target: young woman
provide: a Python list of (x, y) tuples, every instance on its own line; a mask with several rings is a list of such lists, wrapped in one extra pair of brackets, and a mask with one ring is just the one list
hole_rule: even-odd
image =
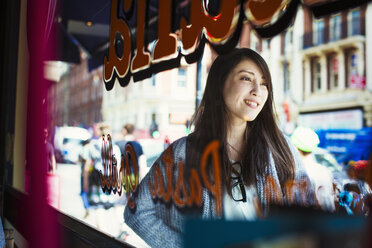
[(262, 57), (251, 49), (241, 48), (216, 58), (210, 70), (203, 98), (193, 118), (194, 131), (189, 135), (172, 143), (154, 164), (150, 171), (133, 195), (135, 206), (127, 207), (124, 214), (125, 222), (152, 247), (182, 247), (182, 227), (184, 219), (192, 215), (204, 218), (217, 218), (253, 220), (268, 213), (269, 204), (293, 204), (310, 205), (314, 204), (314, 194), (306, 184), (310, 181), (301, 165), (297, 150), (291, 145), (278, 128), (275, 120), (271, 77), (268, 66)]

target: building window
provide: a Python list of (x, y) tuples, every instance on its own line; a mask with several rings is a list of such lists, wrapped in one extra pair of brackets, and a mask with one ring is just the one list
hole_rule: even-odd
[(285, 93), (289, 93), (290, 89), (290, 64), (286, 61), (284, 61), (283, 64), (283, 68), (284, 84), (284, 91)]
[(321, 89), (321, 66), (320, 59), (318, 58), (314, 58), (312, 65), (312, 71), (313, 73), (312, 78), (313, 78), (312, 85), (313, 92), (319, 92)]
[(331, 18), (330, 25), (330, 41), (336, 41), (340, 39), (341, 37), (341, 15), (336, 15)]
[(352, 11), (349, 14), (349, 23), (348, 27), (349, 33), (350, 36), (357, 35), (361, 34), (360, 21), (360, 9)]
[(264, 50), (269, 50), (270, 48), (271, 39), (268, 39), (263, 42), (264, 46)]
[(255, 33), (253, 32), (251, 32), (251, 41), (250, 48), (256, 51), (258, 51), (259, 45), (258, 39)]
[(178, 71), (177, 82), (177, 86), (180, 87), (186, 87), (186, 68), (179, 68)]
[(319, 45), (324, 43), (324, 20), (322, 19), (318, 20), (316, 20), (314, 24), (313, 35), (313, 41), (314, 45)]
[(346, 78), (347, 78), (345, 86), (353, 88), (357, 80), (358, 82), (359, 77), (358, 72), (358, 58), (357, 51), (354, 49), (347, 52), (346, 53), (346, 66), (347, 64), (346, 73)]
[(293, 42), (293, 33), (292, 28), (285, 30), (283, 34), (284, 35), (283, 42), (283, 51), (282, 51), (284, 55), (286, 53), (287, 49), (291, 47)]
[(285, 33), (285, 44), (286, 44), (288, 45), (293, 43), (293, 33), (292, 29), (288, 29)]
[(329, 57), (329, 78), (329, 83), (330, 89), (337, 89), (339, 85), (339, 62), (337, 57), (336, 54), (334, 54)]
[(156, 74), (153, 74), (151, 78), (151, 84), (154, 88), (156, 85)]

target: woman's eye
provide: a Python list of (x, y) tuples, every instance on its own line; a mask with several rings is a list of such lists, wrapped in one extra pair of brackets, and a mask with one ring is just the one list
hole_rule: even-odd
[(261, 85), (267, 87), (268, 85), (268, 83), (264, 82), (266, 83), (261, 83)]
[(253, 81), (248, 77), (243, 77), (242, 80), (247, 81)]

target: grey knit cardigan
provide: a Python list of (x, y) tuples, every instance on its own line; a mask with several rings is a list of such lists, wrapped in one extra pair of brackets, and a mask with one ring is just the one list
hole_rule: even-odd
[[(149, 245), (152, 247), (159, 247), (163, 248), (170, 247), (183, 247), (183, 226), (185, 219), (189, 216), (190, 212), (171, 203), (172, 201), (166, 203), (160, 199), (152, 198), (148, 184), (154, 181), (154, 165), (141, 182), (133, 196), (137, 206), (132, 210), (127, 205), (124, 212), (124, 217), (125, 223)], [(202, 205), (198, 213), (199, 217), (203, 219), (213, 219), (224, 218), (216, 215), (215, 200), (204, 186), (202, 192)], [(177, 167), (179, 161), (185, 161), (186, 151), (186, 143), (187, 137), (183, 137), (171, 144), (174, 174), (175, 179), (178, 173)], [(310, 182), (308, 177), (303, 167), (297, 150), (287, 138), (287, 141), (294, 158), (296, 167), (295, 174), (295, 180)], [(264, 210), (268, 203), (267, 198), (274, 199), (281, 196), (276, 195), (278, 192), (269, 191), (269, 195), (267, 195), (267, 190), (264, 189), (266, 182), (265, 178), (257, 178), (257, 192)], [(302, 205), (310, 205), (314, 204), (314, 193), (310, 189), (306, 192), (300, 191), (294, 192), (295, 196), (295, 203)], [(277, 187), (281, 189), (273, 158), (270, 155), (270, 165), (267, 171), (267, 175), (270, 175)], [(165, 174), (165, 166), (162, 158), (164, 152), (154, 164), (158, 164), (164, 176)], [(284, 199), (283, 204), (287, 204)]]

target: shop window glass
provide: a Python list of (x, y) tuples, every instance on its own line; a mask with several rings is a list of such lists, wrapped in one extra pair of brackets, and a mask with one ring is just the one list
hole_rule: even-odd
[[(57, 201), (51, 203), (57, 210), (63, 212), (96, 229), (108, 234), (116, 239), (127, 241), (137, 247), (147, 247), (145, 243), (124, 223), (123, 214), (128, 199), (124, 192), (120, 195), (109, 192), (103, 192), (95, 173), (90, 180), (96, 180), (90, 192), (84, 190), (82, 177), (86, 171), (98, 171), (103, 168), (102, 138), (102, 134), (94, 134), (93, 123), (99, 123), (103, 128), (107, 124), (108, 132), (113, 138), (113, 144), (122, 137), (121, 128), (129, 122), (136, 126), (135, 139), (141, 141), (144, 153), (148, 152), (152, 155), (146, 158), (155, 161), (163, 151), (165, 139), (169, 135), (172, 141), (186, 135), (183, 123), (168, 125), (166, 118), (172, 112), (191, 116), (195, 107), (195, 95), (201, 92), (192, 88), (196, 85), (194, 73), (195, 69), (191, 70), (188, 78), (188, 66), (184, 63), (182, 67), (172, 71), (172, 81), (163, 80), (163, 75), (158, 78), (154, 75), (145, 82), (135, 82), (131, 81), (129, 87), (120, 87), (118, 80), (111, 91), (106, 90), (102, 74), (102, 66), (93, 72), (87, 69), (87, 54), (81, 57), (82, 63), (71, 66), (63, 79), (55, 83), (56, 88), (49, 98), (50, 110), (55, 113), (51, 118), (50, 141), (54, 147), (57, 161), (57, 167), (54, 175), (56, 180), (53, 186), (48, 185), (48, 190), (52, 190), (53, 196), (48, 191), (48, 197), (56, 197)], [(322, 82), (321, 74), (325, 69), (319, 58), (313, 58), (311, 62), (312, 86), (313, 92), (319, 92), (326, 82)], [(279, 77), (283, 69), (284, 93), (289, 93), (291, 86), (291, 68), (293, 71), (295, 61), (287, 57), (288, 61), (283, 61), (282, 68), (272, 68)], [(358, 61), (363, 55), (352, 51), (347, 54), (346, 63), (348, 76), (358, 75)], [(332, 88), (340, 87), (337, 56), (330, 58), (330, 84)], [(314, 22), (314, 44), (324, 44), (324, 21), (321, 19)], [(331, 20), (330, 36), (332, 40), (340, 39), (341, 20), (340, 16), (336, 14)], [(351, 33), (356, 34), (360, 33), (360, 10), (350, 12)], [(252, 32), (250, 47), (257, 51), (261, 45), (259, 36)], [(292, 29), (287, 29), (284, 38), (285, 46), (292, 44), (294, 39)], [(180, 94), (187, 96), (181, 101), (170, 95), (171, 89), (174, 85)], [(199, 64), (198, 72), (205, 73), (210, 65)], [(89, 151), (84, 150), (93, 137), (98, 140), (96, 144), (92, 143)], [(268, 65), (275, 65), (275, 56), (268, 55)], [(118, 163), (116, 169), (120, 168), (120, 155), (116, 156), (115, 148), (112, 148)], [(270, 38), (264, 42), (264, 49), (270, 49)], [(85, 169), (86, 155), (93, 156)], [(149, 138), (150, 130), (160, 133), (158, 137), (154, 135)], [(141, 90), (147, 88), (151, 94), (141, 94)], [(78, 239), (83, 233), (74, 232)], [(102, 7), (97, 13), (101, 13), (108, 5)], [(155, 86), (157, 78), (161, 85)], [(148, 170), (153, 164), (147, 162)], [(151, 53), (155, 43), (151, 43)], [(163, 88), (166, 94), (160, 95)], [(297, 61), (306, 61), (302, 57)], [(54, 131), (60, 128), (58, 135)], [(296, 79), (294, 70), (292, 76)], [(306, 73), (303, 77), (307, 76), (311, 73)], [(206, 78), (206, 74), (199, 77)], [(114, 170), (113, 164), (110, 171)], [(351, 77), (347, 77), (348, 83)], [(95, 144), (99, 148), (93, 148)], [(9, 124), (14, 126), (14, 122)], [(69, 27), (73, 29), (78, 27)]]

